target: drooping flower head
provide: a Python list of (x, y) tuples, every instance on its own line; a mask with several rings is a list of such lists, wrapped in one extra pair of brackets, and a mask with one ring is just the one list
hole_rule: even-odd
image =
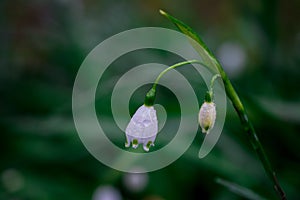
[(154, 146), (154, 142), (156, 138), (156, 136), (158, 132), (158, 123), (157, 118), (156, 111), (153, 106), (151, 106), (141, 105), (133, 116), (128, 125), (125, 132), (126, 132), (126, 140), (125, 147), (130, 147), (131, 143), (133, 148), (137, 148), (139, 144), (143, 144), (143, 148), (145, 151), (149, 151), (150, 146)]
[(214, 125), (216, 117), (216, 107), (214, 102), (207, 102), (205, 101), (202, 105), (199, 112), (199, 123), (202, 129), (202, 132), (208, 134), (209, 134), (210, 130), (214, 127)]
[(217, 74), (212, 77), (210, 87), (205, 96), (205, 100), (200, 109), (198, 119), (199, 123), (203, 133), (209, 134), (209, 133), (214, 126), (216, 118), (216, 106), (214, 102), (213, 101), (213, 87), (215, 80), (221, 75)]

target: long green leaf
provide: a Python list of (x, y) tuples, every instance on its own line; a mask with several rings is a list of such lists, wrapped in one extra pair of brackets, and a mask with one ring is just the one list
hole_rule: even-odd
[[(215, 57), (202, 40), (196, 32), (190, 27), (181, 21), (177, 19), (169, 14), (162, 10), (160, 10), (160, 13), (172, 22), (181, 32), (190, 37), (189, 39), (194, 39), (189, 41), (192, 43), (191, 44), (200, 55), (206, 65), (215, 71), (219, 72), (220, 74), (220, 65)], [(196, 45), (194, 41), (196, 41), (199, 45)]]

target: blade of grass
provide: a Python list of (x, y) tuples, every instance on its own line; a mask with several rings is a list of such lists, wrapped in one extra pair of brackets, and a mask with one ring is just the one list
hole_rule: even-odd
[(208, 66), (213, 69), (217, 69), (218, 73), (221, 75), (227, 95), (231, 101), (235, 109), (239, 116), (242, 125), (254, 150), (255, 150), (265, 170), (267, 175), (272, 182), (275, 190), (281, 199), (286, 199), (285, 193), (279, 183), (275, 173), (271, 166), (269, 161), (261, 144), (254, 128), (252, 124), (249, 120), (248, 116), (241, 101), (229, 79), (226, 74), (221, 65), (196, 32), (186, 24), (172, 16), (164, 11), (160, 10), (160, 13), (167, 18), (183, 33), (191, 38), (191, 40), (198, 42), (201, 48), (197, 47), (191, 42), (192, 45), (202, 58), (204, 63)]
[(262, 197), (251, 190), (247, 188), (241, 186), (235, 183), (230, 182), (220, 178), (217, 178), (215, 182), (225, 187), (232, 192), (244, 198), (251, 200), (263, 200), (266, 199)]

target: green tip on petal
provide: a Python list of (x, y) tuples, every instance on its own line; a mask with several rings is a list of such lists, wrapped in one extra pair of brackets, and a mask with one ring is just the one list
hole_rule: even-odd
[(136, 139), (135, 138), (132, 142), (133, 145), (137, 145), (138, 144), (138, 140)]
[(148, 152), (149, 151), (151, 146), (153, 145), (152, 141), (150, 141), (145, 145), (143, 146), (144, 150)]
[(204, 127), (205, 131), (209, 131), (208, 130), (210, 127), (211, 126), (206, 126)]
[(152, 143), (152, 141), (149, 141), (146, 146), (148, 149), (149, 149)]

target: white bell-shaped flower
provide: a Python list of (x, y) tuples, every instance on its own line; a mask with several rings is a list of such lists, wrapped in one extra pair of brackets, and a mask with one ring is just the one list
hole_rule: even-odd
[(204, 102), (201, 107), (199, 113), (199, 123), (202, 129), (202, 132), (208, 134), (213, 127), (216, 119), (216, 107), (214, 102)]
[(156, 136), (158, 132), (158, 123), (157, 118), (156, 111), (153, 106), (149, 106), (141, 105), (133, 116), (128, 125), (125, 132), (126, 132), (126, 140), (125, 147), (130, 147), (131, 143), (133, 148), (137, 148), (139, 144), (143, 144), (143, 147), (145, 151), (149, 151), (150, 146), (154, 146), (154, 142), (156, 138)]

